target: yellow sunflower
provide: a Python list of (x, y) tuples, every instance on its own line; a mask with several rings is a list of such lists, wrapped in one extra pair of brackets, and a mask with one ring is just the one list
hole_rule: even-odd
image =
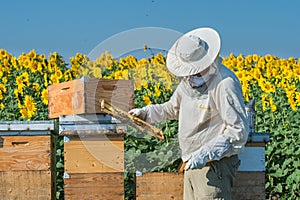
[[(5, 84), (8, 82), (7, 77), (2, 77), (2, 82)], [(1, 76), (0, 75), (0, 77), (1, 77)]]
[(150, 105), (152, 103), (149, 97), (149, 96), (144, 95), (143, 97), (143, 101), (144, 101), (146, 105)]
[(273, 61), (273, 57), (269, 54), (265, 55), (265, 58), (266, 62), (270, 62)]
[(30, 68), (32, 64), (32, 61), (27, 57), (26, 57), (23, 62), (24, 63), (22, 63), (25, 68)]
[(257, 68), (255, 68), (253, 72), (253, 78), (257, 80), (259, 80), (261, 77), (261, 71)]
[(267, 109), (269, 105), (269, 101), (267, 99), (267, 94), (262, 94), (262, 102), (263, 110), (267, 110)]
[(36, 51), (34, 50), (32, 50), (26, 55), (32, 59), (37, 57)]
[(31, 96), (26, 95), (25, 97), (24, 104), (28, 112), (28, 114), (30, 117), (34, 115), (34, 114), (37, 110), (35, 101), (34, 100)]
[(7, 54), (6, 50), (2, 49), (0, 49), (0, 60), (6, 57), (7, 55)]
[(155, 97), (159, 97), (161, 94), (160, 88), (160, 84), (159, 83), (155, 85), (154, 90), (154, 95)]
[(27, 110), (24, 108), (23, 107), (20, 111), (22, 119), (23, 118), (29, 118), (29, 116)]
[(0, 105), (0, 109), (3, 110), (5, 109), (5, 106), (2, 102)]
[(42, 91), (42, 95), (41, 95), (43, 103), (46, 105), (48, 105), (48, 89), (43, 89)]
[(300, 92), (295, 92), (295, 97), (297, 106), (300, 106)]
[(4, 94), (7, 90), (5, 86), (5, 85), (0, 83), (0, 91), (4, 92)]
[(237, 59), (237, 63), (243, 63), (244, 61), (244, 57), (241, 53), (236, 59)]
[(63, 76), (63, 75), (62, 71), (58, 68), (56, 70), (55, 68), (55, 73), (58, 79), (60, 80)]
[(274, 93), (275, 91), (276, 90), (274, 85), (267, 81), (265, 81), (265, 83), (262, 87), (263, 91), (267, 92), (268, 93)]
[(34, 90), (38, 93), (39, 93), (39, 87), (40, 87), (38, 83), (34, 82), (36, 83), (33, 83), (33, 86), (32, 86)]
[(29, 76), (28, 72), (25, 71), (22, 75), (23, 80), (24, 84), (25, 82), (28, 87), (29, 85)]
[(240, 81), (244, 78), (244, 72), (242, 71), (238, 71), (234, 73), (236, 74), (236, 75)]
[(116, 71), (114, 74), (115, 79), (118, 80), (122, 79), (123, 76), (122, 71), (118, 70), (120, 71)]
[(59, 83), (59, 79), (56, 74), (52, 74), (50, 77), (51, 82), (52, 84), (56, 84)]
[(46, 55), (45, 54), (42, 54), (38, 55), (38, 58), (42, 60), (42, 61), (46, 59)]
[(251, 55), (247, 55), (245, 59), (247, 64), (251, 64), (253, 60), (253, 56)]
[(259, 58), (260, 57), (256, 54), (254, 54), (252, 55), (252, 59), (254, 62), (258, 62)]
[(271, 96), (268, 100), (269, 100), (270, 107), (272, 112), (275, 112), (277, 110), (277, 106), (274, 104), (273, 99)]
[(97, 78), (102, 78), (102, 71), (100, 67), (95, 67), (92, 72), (92, 75)]

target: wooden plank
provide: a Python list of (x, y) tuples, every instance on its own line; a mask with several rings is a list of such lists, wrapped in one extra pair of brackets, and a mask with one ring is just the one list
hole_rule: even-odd
[(83, 78), (62, 83), (51, 85), (48, 88), (48, 96), (49, 101), (48, 105), (49, 111), (49, 118), (56, 118), (61, 115), (78, 114), (101, 113), (100, 108), (99, 99), (104, 99), (109, 102), (113, 104), (118, 106), (124, 110), (128, 111), (135, 106), (133, 100), (134, 95), (133, 80), (116, 80), (96, 79), (83, 77)]
[(239, 172), (236, 177), (236, 180), (239, 180), (234, 182), (233, 191), (233, 200), (242, 200), (240, 199), (247, 200), (264, 200), (266, 199), (265, 194), (265, 173), (263, 172)]
[[(183, 192), (184, 174), (182, 173), (155, 172), (150, 173), (143, 173), (142, 176), (136, 176), (136, 200), (147, 200), (160, 199), (169, 200), (173, 199), (182, 200), (183, 198)], [(233, 200), (254, 200), (261, 200), (265, 199), (265, 172), (238, 172), (236, 177), (236, 181), (233, 187)]]
[(86, 137), (82, 138), (78, 137), (70, 137), (70, 141), (64, 143), (65, 172), (70, 173), (81, 173), (104, 172), (124, 172), (124, 142), (123, 137), (105, 137), (101, 136), (97, 137), (95, 136), (93, 137)]
[(248, 147), (265, 147), (266, 145), (266, 143), (264, 142), (247, 142), (245, 146)]
[(51, 165), (51, 157), (50, 152), (51, 144), (50, 146), (51, 140), (51, 136), (0, 136), (2, 141), (2, 145), (0, 147), (0, 171), (28, 170), (49, 170)]
[(176, 200), (183, 199), (183, 173), (172, 173), (162, 172), (159, 172), (155, 173), (145, 173), (141, 176), (137, 176), (136, 179), (136, 199), (139, 200), (146, 200), (161, 199), (165, 200), (174, 199)]
[(51, 178), (51, 171), (0, 171), (0, 199), (3, 200), (21, 199), (24, 200), (50, 200), (52, 195), (51, 192), (52, 179)]
[(74, 130), (74, 127), (73, 130), (63, 130), (60, 132), (60, 136), (61, 135), (69, 137), (76, 136), (80, 136), (81, 138), (88, 137), (98, 136), (107, 137), (124, 137), (127, 132), (123, 129), (109, 130), (90, 130), (92, 129), (86, 130)]
[(123, 173), (76, 173), (74, 174), (69, 174), (71, 178), (64, 178), (64, 188), (65, 200), (91, 199), (112, 200), (124, 200), (124, 177)]

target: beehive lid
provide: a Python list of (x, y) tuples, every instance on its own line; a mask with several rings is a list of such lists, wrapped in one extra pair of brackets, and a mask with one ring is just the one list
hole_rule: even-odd
[(59, 135), (81, 135), (82, 137), (87, 136), (96, 135), (101, 136), (99, 135), (107, 136), (105, 135), (116, 136), (123, 136), (127, 131), (127, 124), (121, 123), (121, 121), (107, 114), (100, 113), (98, 114), (82, 114), (64, 115), (60, 115), (59, 120)]
[(48, 121), (0, 121), (0, 135), (48, 135), (55, 130), (55, 125), (54, 121), (50, 120)]
[(262, 142), (260, 143), (265, 143), (269, 142), (270, 138), (270, 136), (268, 132), (255, 132), (250, 134), (249, 134), (248, 138), (248, 142), (255, 142), (253, 143), (257, 142), (256, 143)]

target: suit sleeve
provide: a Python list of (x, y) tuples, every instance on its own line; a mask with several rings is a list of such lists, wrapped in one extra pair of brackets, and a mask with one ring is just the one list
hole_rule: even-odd
[(248, 123), (244, 103), (241, 86), (238, 81), (232, 78), (228, 78), (223, 80), (218, 87), (216, 97), (216, 106), (218, 110), (225, 125), (225, 128), (223, 134), (230, 142), (234, 148), (243, 148), (243, 147), (247, 141), (248, 135)]
[(146, 111), (146, 121), (149, 123), (153, 123), (168, 119), (173, 120), (179, 119), (178, 118), (180, 107), (181, 96), (178, 88), (174, 91), (174, 92), (169, 101), (166, 102), (162, 104), (155, 104), (149, 105), (143, 108), (144, 111)]

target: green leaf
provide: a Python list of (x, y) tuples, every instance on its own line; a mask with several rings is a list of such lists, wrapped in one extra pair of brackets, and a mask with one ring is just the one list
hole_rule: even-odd
[(56, 168), (60, 169), (58, 168), (64, 168), (64, 167), (63, 163), (59, 162), (57, 163), (56, 164)]
[(275, 191), (281, 193), (282, 193), (283, 188), (281, 183), (277, 184), (275, 187)]

